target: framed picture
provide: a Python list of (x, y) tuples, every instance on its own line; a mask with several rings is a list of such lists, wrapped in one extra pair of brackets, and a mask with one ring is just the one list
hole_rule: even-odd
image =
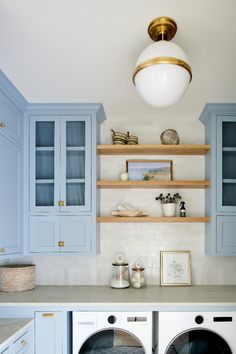
[(170, 160), (127, 160), (126, 163), (126, 172), (127, 170), (129, 176), (129, 180), (142, 180), (146, 181), (157, 180), (172, 180), (172, 161)]
[(160, 262), (161, 260), (160, 272), (161, 286), (191, 286), (191, 270), (190, 251), (160, 251)]

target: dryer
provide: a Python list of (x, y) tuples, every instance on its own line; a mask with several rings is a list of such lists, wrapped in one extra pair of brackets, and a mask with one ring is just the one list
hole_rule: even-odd
[(152, 337), (153, 333), (152, 326), (152, 312), (73, 312), (73, 354), (152, 354)]
[(159, 312), (158, 317), (158, 354), (236, 354), (236, 312)]

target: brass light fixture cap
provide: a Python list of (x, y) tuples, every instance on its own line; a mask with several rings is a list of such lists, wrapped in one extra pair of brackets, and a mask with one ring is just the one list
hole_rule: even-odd
[(148, 32), (151, 39), (155, 41), (163, 40), (170, 40), (175, 36), (177, 29), (177, 24), (172, 18), (164, 16), (166, 17), (159, 17), (151, 21), (151, 22), (148, 27)]

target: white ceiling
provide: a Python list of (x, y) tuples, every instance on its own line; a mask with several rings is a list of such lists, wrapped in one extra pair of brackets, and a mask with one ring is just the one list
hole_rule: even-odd
[[(206, 102), (236, 102), (236, 72), (235, 68), (236, 48), (235, 38), (236, 32), (236, 0), (162, 0), (122, 0), (116, 1), (106, 0), (0, 0), (0, 67), (30, 102), (103, 102), (108, 118), (112, 119), (167, 117), (178, 117), (183, 116), (196, 120)], [(136, 60), (139, 54), (151, 41), (147, 34), (147, 26), (151, 20), (162, 15), (173, 17), (178, 25), (178, 31), (174, 41), (182, 47), (189, 56), (193, 72), (193, 80), (185, 96), (174, 106), (162, 110), (147, 105), (137, 94), (131, 80)]]

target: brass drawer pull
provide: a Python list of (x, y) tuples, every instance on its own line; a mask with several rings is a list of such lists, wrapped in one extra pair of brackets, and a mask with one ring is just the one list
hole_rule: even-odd
[(0, 251), (1, 253), (5, 253), (6, 251), (6, 249), (5, 248), (1, 248)]
[(4, 128), (6, 126), (4, 122), (1, 122), (0, 124), (0, 128)]
[(58, 201), (58, 205), (60, 206), (64, 206), (64, 201)]
[(58, 244), (59, 247), (64, 247), (64, 241), (59, 241)]
[(47, 318), (52, 317), (54, 317), (54, 313), (43, 313), (42, 316)]
[(23, 346), (27, 345), (27, 341), (26, 340), (22, 340), (21, 343), (22, 347)]

